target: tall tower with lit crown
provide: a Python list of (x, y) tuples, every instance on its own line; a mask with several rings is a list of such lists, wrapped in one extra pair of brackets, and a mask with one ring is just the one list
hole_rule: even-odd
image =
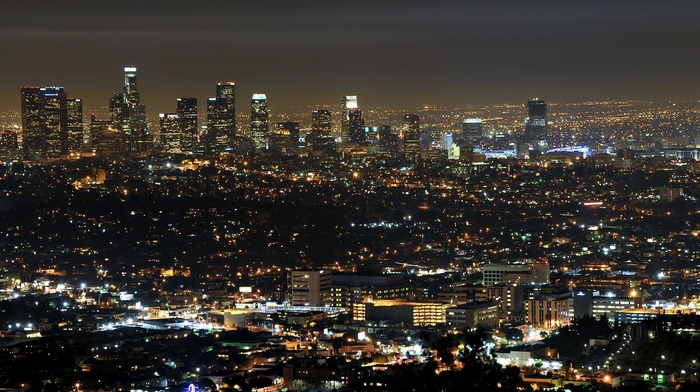
[(146, 110), (145, 105), (141, 104), (137, 81), (137, 68), (133, 66), (128, 66), (124, 68), (124, 90), (121, 114), (121, 127), (125, 136), (127, 149), (132, 152), (142, 151), (146, 151), (150, 150), (151, 140), (147, 130), (146, 115)]
[(462, 132), (458, 138), (458, 144), (462, 147), (466, 148), (471, 153), (476, 145), (480, 143), (480, 142), (483, 137), (483, 123), (481, 118), (468, 118), (463, 120), (462, 127)]
[(124, 68), (125, 77), (124, 86), (124, 92), (127, 104), (132, 105), (136, 105), (140, 104), (140, 94), (138, 90), (137, 79), (137, 68), (132, 66), (128, 66)]
[(359, 109), (358, 104), (358, 99), (356, 95), (344, 95), (341, 99), (341, 135), (343, 142), (348, 141), (348, 136), (350, 133), (349, 127), (350, 117), (350, 111), (357, 110)]
[(251, 106), (251, 134), (253, 141), (254, 147), (256, 151), (262, 151), (267, 149), (267, 138), (269, 131), (269, 115), (268, 102), (265, 94), (257, 93), (252, 95)]

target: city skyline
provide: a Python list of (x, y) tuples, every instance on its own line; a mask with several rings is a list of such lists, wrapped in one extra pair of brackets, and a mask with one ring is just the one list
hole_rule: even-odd
[(61, 85), (84, 100), (87, 113), (96, 111), (112, 93), (120, 91), (119, 75), (122, 67), (132, 64), (139, 68), (141, 94), (151, 113), (171, 111), (171, 100), (185, 95), (203, 100), (211, 95), (210, 86), (220, 80), (235, 80), (241, 97), (264, 91), (276, 105), (285, 107), (299, 105), (337, 106), (338, 96), (349, 93), (362, 96), (363, 106), (478, 105), (506, 102), (521, 102), (537, 95), (549, 101), (579, 101), (599, 99), (695, 99), (694, 87), (700, 80), (692, 65), (697, 61), (692, 38), (699, 34), (695, 21), (700, 14), (700, 5), (682, 1), (660, 7), (657, 3), (617, 1), (580, 4), (572, 2), (531, 2), (526, 5), (503, 1), (484, 4), (442, 1), (435, 3), (361, 2), (349, 11), (346, 6), (318, 2), (238, 4), (212, 2), (206, 7), (181, 2), (167, 3), (157, 1), (139, 5), (138, 12), (133, 9), (134, 3), (102, 4), (73, 3), (69, 6), (41, 2), (29, 4), (9, 3), (0, 33), (7, 61), (0, 65), (0, 109), (18, 110), (17, 90), (23, 85)]
[(415, 392), (564, 390), (581, 392), (700, 391), (700, 108), (697, 39), (700, 35), (700, 2), (633, 0), (504, 0), (366, 1), (181, 1), (58, 2), (9, 0), (0, 17), (0, 205), (0, 391), (150, 391), (155, 392), (350, 391)]

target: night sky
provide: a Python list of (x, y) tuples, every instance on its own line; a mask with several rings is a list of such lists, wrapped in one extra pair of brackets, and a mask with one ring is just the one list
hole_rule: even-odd
[(253, 92), (266, 92), (272, 109), (298, 105), (339, 105), (341, 94), (358, 94), (361, 107), (385, 106), (410, 108), (425, 104), (476, 105), (504, 102), (522, 102), (534, 95), (551, 102), (638, 98), (647, 100), (696, 99), (700, 96), (700, 1), (579, 1), (293, 1), (47, 1), (3, 1), (0, 10), (0, 110), (18, 110), (20, 85), (63, 85), (70, 96), (83, 97), (88, 112), (105, 105), (112, 93), (122, 89), (122, 67), (132, 64), (138, 67), (141, 96), (150, 114), (174, 110), (177, 96), (196, 96), (202, 101), (213, 94), (217, 80), (235, 80), (241, 111)]

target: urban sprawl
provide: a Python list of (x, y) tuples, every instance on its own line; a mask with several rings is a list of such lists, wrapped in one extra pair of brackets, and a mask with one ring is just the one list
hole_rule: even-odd
[(212, 82), (214, 96), (201, 101), (193, 97), (173, 98), (174, 112), (148, 116), (138, 88), (136, 67), (124, 67), (124, 86), (88, 117), (80, 98), (69, 98), (63, 87), (20, 87), (21, 111), (0, 114), (0, 391), (523, 391), (544, 390), (577, 391), (700, 390), (700, 319), (697, 314), (700, 290), (700, 105), (696, 102), (617, 101), (553, 103), (537, 98), (515, 105), (396, 108), (363, 108), (359, 96), (345, 95), (328, 107), (297, 107), (271, 112), (266, 94), (256, 93), (242, 106), (232, 82)]

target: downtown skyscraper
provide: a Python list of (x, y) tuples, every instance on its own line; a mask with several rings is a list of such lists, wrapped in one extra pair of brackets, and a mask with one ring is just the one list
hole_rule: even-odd
[(256, 152), (267, 150), (267, 139), (269, 131), (269, 111), (267, 98), (265, 94), (256, 93), (252, 95), (251, 104), (251, 115), (250, 119), (251, 123), (251, 136), (253, 140), (253, 145)]
[(537, 98), (535, 98), (527, 102), (528, 112), (528, 116), (525, 120), (525, 142), (529, 145), (531, 150), (542, 152), (546, 152), (548, 148), (547, 131), (547, 106), (545, 102)]
[(119, 125), (110, 118), (109, 120), (98, 120), (93, 114), (88, 124), (90, 139), (90, 143), (92, 150), (101, 156), (109, 156), (107, 157), (117, 156), (123, 154), (123, 146), (124, 140), (123, 133), (117, 125)]
[[(115, 93), (109, 100), (109, 120), (99, 120), (92, 116), (89, 126), (89, 138), (88, 143), (92, 144), (92, 148), (100, 154), (113, 155), (128, 155), (141, 152), (147, 152), (151, 150), (154, 138), (147, 128), (145, 105), (141, 104), (141, 96), (138, 88), (137, 67), (127, 66), (124, 70), (124, 80), (123, 91)], [(77, 130), (73, 135), (77, 139)]]
[(408, 158), (416, 158), (420, 150), (420, 117), (416, 114), (406, 114), (404, 117), (403, 138), (404, 144), (404, 152)]
[(125, 111), (124, 104), (124, 93), (114, 93), (113, 97), (109, 99), (109, 106), (110, 120), (116, 128), (121, 129), (122, 122), (125, 115)]
[(125, 138), (125, 144), (129, 152), (141, 152), (150, 150), (152, 140), (147, 129), (145, 105), (141, 104), (137, 80), (137, 68), (132, 66), (128, 66), (124, 68), (124, 91), (120, 117), (121, 128)]
[(202, 137), (204, 144), (204, 151), (208, 154), (224, 151), (235, 147), (237, 135), (236, 115), (235, 92), (235, 83), (230, 81), (217, 82), (215, 97), (209, 97), (207, 101), (207, 129), (206, 134)]
[(348, 118), (347, 127), (347, 142), (351, 143), (366, 144), (366, 137), (364, 127), (364, 120), (362, 116), (362, 111), (356, 108), (347, 111)]
[(137, 70), (134, 66), (129, 66), (124, 68), (125, 76), (124, 87), (125, 101), (130, 105), (136, 105), (140, 104), (140, 93), (138, 89), (137, 78), (136, 74)]
[[(68, 98), (63, 87), (21, 87), (21, 112), (22, 122), (23, 156), (24, 160), (38, 160), (57, 157), (69, 154), (69, 127)], [(79, 122), (82, 127), (82, 115), (77, 118), (76, 110), (72, 110), (73, 114), (72, 118), (73, 122)]]
[(349, 125), (350, 119), (350, 111), (355, 110), (359, 110), (358, 104), (358, 100), (357, 96), (353, 95), (345, 95), (341, 97), (341, 137), (344, 142), (348, 141), (348, 136), (350, 133)]
[(323, 109), (319, 109), (312, 112), (311, 125), (311, 132), (317, 133), (324, 136), (329, 136), (331, 133), (331, 129), (332, 125), (331, 120), (331, 111)]
[(192, 152), (195, 150), (198, 140), (198, 115), (197, 98), (186, 97), (177, 98), (177, 108), (176, 110), (179, 122), (179, 127), (181, 134), (181, 152)]
[(462, 127), (462, 132), (458, 140), (458, 144), (462, 147), (466, 148), (471, 152), (475, 146), (480, 143), (480, 142), (483, 137), (483, 122), (481, 118), (468, 118), (463, 120)]
[(159, 116), (159, 131), (161, 151), (165, 153), (179, 153), (183, 152), (181, 144), (183, 139), (183, 134), (181, 130), (181, 120), (179, 117), (178, 113), (161, 113)]
[(299, 148), (300, 126), (298, 122), (287, 121), (285, 122), (277, 123), (276, 129), (270, 132), (268, 138), (268, 151), (273, 154), (292, 155), (297, 153)]
[(306, 135), (306, 143), (312, 155), (327, 155), (335, 152), (335, 141), (331, 133), (332, 129), (331, 114), (330, 110), (321, 109), (312, 111), (311, 126), (310, 132)]
[(83, 107), (83, 101), (79, 98), (67, 98), (67, 127), (68, 137), (67, 135), (68, 149), (71, 152), (82, 152), (84, 143)]

